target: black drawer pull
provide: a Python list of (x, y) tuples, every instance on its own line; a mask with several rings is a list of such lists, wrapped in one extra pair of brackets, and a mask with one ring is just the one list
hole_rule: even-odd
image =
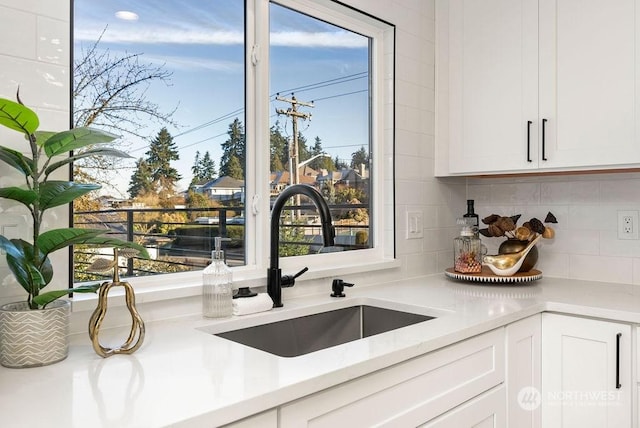
[(616, 340), (616, 389), (620, 389), (621, 388), (620, 377), (620, 346), (622, 333), (617, 333)]
[(530, 154), (530, 133), (532, 121), (527, 121), (527, 162), (532, 162), (532, 160)]

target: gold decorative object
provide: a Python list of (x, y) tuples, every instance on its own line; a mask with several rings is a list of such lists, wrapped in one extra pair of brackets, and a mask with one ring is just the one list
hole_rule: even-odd
[(494, 255), (486, 255), (483, 259), (483, 264), (489, 267), (495, 275), (502, 276), (509, 276), (515, 274), (520, 268), (526, 257), (529, 252), (540, 239), (543, 236), (539, 235), (530, 242), (525, 248), (520, 251), (515, 253)]
[[(105, 358), (116, 354), (131, 354), (137, 350), (142, 344), (144, 338), (145, 332), (144, 322), (135, 308), (135, 297), (133, 288), (128, 282), (120, 281), (118, 260), (119, 256), (129, 258), (137, 255), (137, 250), (127, 249), (120, 249), (114, 248), (114, 260), (102, 259), (97, 259), (89, 268), (90, 271), (99, 272), (106, 272), (113, 269), (113, 278), (112, 282), (104, 282), (100, 287), (98, 291), (99, 295), (98, 304), (89, 321), (89, 333), (95, 352), (99, 355)], [(132, 317), (132, 326), (127, 340), (118, 348), (108, 348), (101, 345), (99, 341), (99, 331), (107, 312), (108, 293), (113, 286), (121, 286), (125, 288), (125, 293), (126, 305)]]

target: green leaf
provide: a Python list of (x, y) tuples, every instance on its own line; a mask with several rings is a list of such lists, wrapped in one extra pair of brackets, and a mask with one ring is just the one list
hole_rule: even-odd
[(58, 162), (52, 164), (45, 170), (45, 174), (48, 175), (52, 172), (61, 167), (65, 165), (83, 158), (89, 157), (100, 156), (105, 156), (125, 158), (132, 158), (129, 154), (119, 150), (108, 148), (98, 148), (85, 151), (81, 153), (75, 154)]
[(90, 229), (68, 228), (63, 228), (61, 229), (54, 229), (41, 233), (37, 240), (38, 247), (43, 254), (47, 255), (57, 250), (73, 245), (86, 243), (88, 239), (96, 237), (108, 231), (104, 229)]
[(53, 181), (53, 180), (41, 184), (39, 189), (40, 197), (40, 209), (45, 210), (54, 207), (67, 204), (79, 197), (92, 191), (100, 188), (100, 186), (95, 184), (86, 184), (67, 181)]
[(36, 138), (36, 144), (37, 142), (40, 146), (41, 145), (54, 135), (58, 133), (54, 131), (37, 131), (33, 134)]
[(23, 105), (7, 99), (0, 98), (0, 124), (11, 129), (18, 131), (28, 136), (34, 133), (37, 129), (39, 125), (39, 120), (37, 115), (34, 111)]
[(31, 159), (26, 157), (21, 153), (15, 150), (2, 146), (0, 146), (0, 159), (10, 166), (16, 169), (26, 176), (30, 175), (33, 169), (33, 162)]
[(50, 303), (62, 297), (67, 295), (72, 292), (77, 293), (95, 293), (99, 288), (101, 284), (95, 284), (91, 285), (85, 285), (69, 289), (61, 290), (55, 290), (43, 293), (33, 298), (33, 302), (39, 306), (43, 308)]
[(37, 142), (44, 148), (46, 155), (50, 158), (57, 155), (66, 153), (84, 147), (92, 145), (106, 143), (115, 140), (118, 136), (101, 130), (85, 127), (81, 127), (57, 133), (51, 136), (44, 142)]
[(3, 198), (17, 201), (29, 207), (32, 203), (38, 199), (38, 195), (34, 191), (17, 187), (8, 187), (6, 188), (0, 188), (0, 198)]
[(39, 270), (34, 257), (34, 247), (29, 243), (20, 239), (15, 239), (9, 240), (0, 234), (0, 247), (5, 250), (7, 263), (14, 276), (20, 285), (31, 295), (37, 294), (38, 290), (45, 287), (51, 280), (53, 275), (52, 267), (48, 258), (41, 257), (44, 260)]

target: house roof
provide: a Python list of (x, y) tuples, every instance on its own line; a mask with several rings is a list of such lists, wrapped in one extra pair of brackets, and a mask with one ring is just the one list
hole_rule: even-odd
[(244, 180), (240, 180), (227, 176), (223, 176), (216, 179), (212, 180), (208, 182), (202, 186), (204, 189), (219, 188), (234, 189), (238, 189), (244, 187)]
[[(281, 183), (288, 184), (290, 183), (290, 173), (287, 171), (278, 171), (276, 172), (270, 173), (270, 178), (269, 178), (271, 185), (276, 185)], [(304, 174), (300, 173), (299, 179), (300, 183), (305, 184), (314, 184), (316, 181), (316, 175), (312, 175), (314, 176)]]

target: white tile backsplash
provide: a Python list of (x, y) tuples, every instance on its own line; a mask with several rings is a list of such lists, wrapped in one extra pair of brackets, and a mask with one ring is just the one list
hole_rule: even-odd
[(538, 266), (545, 275), (579, 279), (640, 284), (640, 240), (617, 240), (617, 211), (623, 209), (640, 210), (640, 179), (637, 173), (609, 173), (543, 177), (469, 179), (467, 189), (468, 198), (476, 200), (476, 211), (481, 217), (494, 213), (504, 215), (523, 214), (519, 224), (534, 216), (542, 220), (550, 210), (560, 222), (555, 226), (557, 236), (550, 242), (545, 240), (540, 246), (540, 257)]

